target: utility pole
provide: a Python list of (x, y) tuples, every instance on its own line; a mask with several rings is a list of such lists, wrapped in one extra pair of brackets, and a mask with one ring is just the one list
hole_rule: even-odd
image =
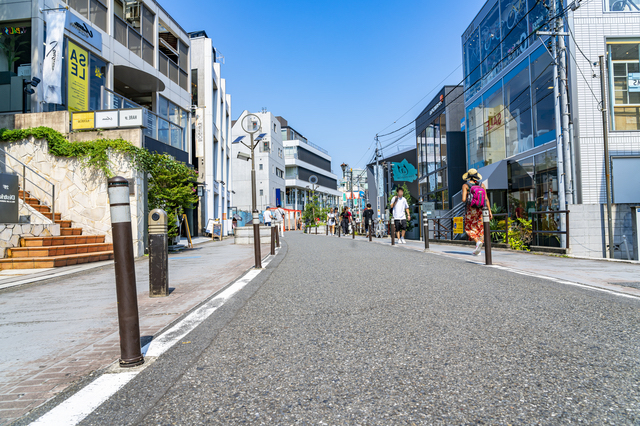
[(607, 208), (608, 243), (609, 258), (614, 259), (614, 242), (613, 229), (612, 206), (612, 198), (610, 182), (610, 163), (608, 137), (608, 117), (607, 108), (606, 85), (606, 79), (604, 57), (599, 55), (600, 79), (602, 103), (602, 113), (603, 133), (604, 151), (605, 173), (606, 198)]
[(377, 134), (375, 138), (376, 144), (376, 148), (375, 152), (376, 160), (375, 179), (376, 183), (376, 204), (378, 220), (380, 220), (381, 214), (379, 213), (383, 210), (380, 207), (380, 195), (379, 191), (380, 187), (379, 181), (380, 177), (379, 165), (380, 153), (378, 146), (379, 146), (379, 140)]

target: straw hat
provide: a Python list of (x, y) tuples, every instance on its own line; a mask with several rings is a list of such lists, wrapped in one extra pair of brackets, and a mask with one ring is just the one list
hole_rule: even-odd
[(482, 179), (481, 173), (480, 175), (477, 170), (478, 169), (472, 168), (471, 167), (463, 176), (463, 180), (470, 180), (468, 179), (474, 177), (477, 181), (478, 180)]

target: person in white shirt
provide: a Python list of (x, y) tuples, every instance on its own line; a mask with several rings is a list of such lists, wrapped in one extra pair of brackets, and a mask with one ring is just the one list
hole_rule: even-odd
[(278, 228), (280, 236), (283, 236), (283, 232), (284, 218), (285, 213), (283, 209), (282, 209), (280, 205), (277, 205), (277, 207), (272, 213), (273, 220), (275, 221), (276, 225)]
[(263, 213), (264, 224), (267, 226), (271, 226), (272, 218), (272, 214), (268, 205)]
[(403, 196), (403, 188), (397, 188), (397, 196), (392, 199), (391, 205), (397, 239), (399, 244), (407, 244), (404, 238), (407, 227), (407, 217), (410, 217), (409, 206), (407, 200)]

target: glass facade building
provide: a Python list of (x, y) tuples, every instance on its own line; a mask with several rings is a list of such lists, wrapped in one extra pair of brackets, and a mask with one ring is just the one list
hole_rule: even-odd
[[(465, 70), (465, 125), (468, 167), (478, 169), (488, 181), (491, 201), (509, 209), (513, 213), (558, 209), (557, 166), (555, 141), (556, 137), (553, 61), (550, 53), (551, 43), (549, 37), (536, 35), (536, 31), (547, 30), (549, 26), (551, 5), (547, 0), (499, 0), (487, 2), (462, 39)], [(491, 179), (491, 173), (504, 173), (505, 169), (508, 176)], [(507, 161), (507, 167), (495, 167), (500, 161)], [(502, 185), (495, 182), (507, 182)]]

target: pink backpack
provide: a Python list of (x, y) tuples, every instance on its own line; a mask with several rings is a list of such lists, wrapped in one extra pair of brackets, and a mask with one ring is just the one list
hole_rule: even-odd
[(486, 201), (486, 190), (482, 186), (478, 184), (474, 184), (470, 182), (466, 182), (469, 188), (469, 191), (467, 197), (467, 205), (473, 208), (484, 208)]

